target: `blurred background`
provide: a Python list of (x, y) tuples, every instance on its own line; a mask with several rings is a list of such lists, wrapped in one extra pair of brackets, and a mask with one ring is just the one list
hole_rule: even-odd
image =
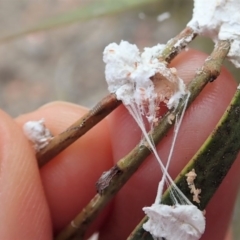
[[(105, 47), (112, 42), (119, 43), (122, 39), (136, 44), (141, 51), (144, 47), (150, 47), (160, 43), (164, 43), (179, 33), (191, 18), (192, 12), (192, 0), (132, 0), (115, 0), (0, 0), (0, 108), (7, 112), (14, 117), (33, 110), (48, 102), (58, 100), (68, 101), (90, 107), (94, 105), (108, 93), (104, 77), (104, 65), (102, 59), (102, 53)], [(198, 37), (190, 46), (208, 53), (212, 50), (213, 44), (210, 40)], [(240, 208), (236, 207), (233, 217), (234, 233), (235, 239), (240, 239), (240, 229), (236, 226), (240, 221)], [(225, 63), (239, 81), (239, 72), (231, 64)], [(120, 2), (126, 3), (122, 8)], [(132, 6), (130, 2), (135, 2)]]

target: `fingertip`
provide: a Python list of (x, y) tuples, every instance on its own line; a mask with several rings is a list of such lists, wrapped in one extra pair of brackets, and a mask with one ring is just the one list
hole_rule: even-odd
[(38, 108), (39, 109), (44, 109), (48, 108), (52, 109), (52, 108), (56, 109), (58, 108), (65, 107), (75, 109), (80, 109), (84, 112), (88, 111), (88, 108), (85, 107), (74, 103), (62, 101), (55, 101), (45, 104)]
[[(112, 158), (111, 145), (109, 137), (108, 127), (105, 120), (104, 120), (94, 127), (88, 132), (74, 143), (62, 152), (41, 169), (41, 175), (43, 184), (50, 208), (53, 224), (53, 228), (56, 233), (72, 220), (92, 198), (96, 193), (95, 184), (103, 172), (108, 170), (112, 165)], [(67, 129), (71, 124), (80, 119), (83, 115), (87, 113), (86, 109), (80, 106), (63, 102), (54, 102), (43, 107), (31, 113), (20, 116), (16, 121), (21, 125), (30, 120), (38, 120), (44, 117), (46, 125), (53, 134), (56, 135)], [(106, 211), (99, 219), (98, 226), (102, 224)]]
[(231, 226), (229, 227), (224, 240), (233, 240), (233, 237), (232, 230)]
[(0, 129), (1, 133), (0, 138), (0, 176), (0, 204), (2, 207), (0, 217), (0, 239), (51, 239), (52, 235), (50, 217), (45, 197), (43, 191), (37, 166), (33, 151), (29, 146), (26, 139), (21, 130), (10, 117), (1, 111), (0, 114)]
[(178, 74), (180, 78), (182, 78), (185, 83), (187, 84), (193, 79), (195, 75), (197, 70), (199, 70), (201, 66), (202, 66), (208, 55), (204, 53), (194, 49), (190, 49), (186, 51), (183, 51), (175, 57), (169, 66), (171, 67), (175, 67), (177, 70), (177, 74)]

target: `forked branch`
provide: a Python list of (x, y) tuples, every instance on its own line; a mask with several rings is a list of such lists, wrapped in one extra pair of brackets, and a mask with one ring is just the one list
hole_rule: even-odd
[[(128, 180), (151, 152), (148, 147), (148, 143), (141, 142), (126, 156), (123, 158), (113, 167), (107, 172), (102, 175), (97, 184), (97, 190), (98, 192), (95, 196), (76, 218), (55, 238), (58, 240), (83, 239), (86, 230), (90, 223), (97, 217), (99, 213)], [(206, 60), (201, 70), (196, 75), (188, 87), (188, 89), (191, 93), (188, 106), (195, 99), (207, 83), (213, 81), (219, 75), (223, 61), (227, 55), (230, 47), (230, 42), (226, 41), (220, 41), (215, 47), (211, 55)], [(155, 127), (153, 131), (149, 133), (155, 144), (156, 144), (164, 137), (166, 133), (172, 126), (169, 122), (169, 115), (174, 116), (182, 111), (183, 107), (183, 100), (176, 109), (169, 111), (161, 120), (159, 124)]]

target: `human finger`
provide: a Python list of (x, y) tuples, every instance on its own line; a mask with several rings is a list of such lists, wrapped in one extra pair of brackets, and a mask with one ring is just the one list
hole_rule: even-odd
[(46, 199), (44, 195), (37, 164), (36, 163), (34, 153), (18, 125), (7, 114), (0, 110), (0, 156), (0, 207), (0, 239), (40, 239), (52, 239), (52, 230), (49, 210)]
[[(41, 177), (47, 199), (49, 205), (54, 232), (56, 233), (60, 230), (73, 219), (80, 212), (96, 193), (95, 184), (103, 171), (108, 170), (112, 165), (112, 160), (111, 145), (109, 140), (108, 127), (104, 120), (73, 144), (53, 159), (40, 170)], [(55, 102), (46, 105), (35, 111), (18, 117), (16, 120), (21, 127), (25, 122), (44, 118), (46, 125), (55, 136), (63, 131), (87, 112), (87, 109), (77, 105), (61, 102)], [(90, 232), (93, 232), (103, 221), (104, 217), (108, 211), (104, 211), (100, 218)]]

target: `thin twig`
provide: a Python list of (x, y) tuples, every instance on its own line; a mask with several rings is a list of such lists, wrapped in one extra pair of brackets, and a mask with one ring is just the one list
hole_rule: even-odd
[(98, 123), (110, 113), (118, 106), (122, 103), (118, 99), (117, 101), (115, 94), (110, 94), (104, 98), (92, 109), (86, 114), (67, 129), (63, 132), (53, 138), (48, 145), (37, 154), (38, 163), (39, 167), (41, 167), (62, 151), (74, 142), (88, 131)]
[[(52, 139), (47, 146), (37, 153), (38, 164), (40, 168), (44, 165), (74, 142), (88, 131), (104, 118), (122, 103), (117, 100), (115, 94), (110, 94), (103, 99), (91, 110), (85, 115), (72, 125), (66, 130)], [(164, 51), (161, 56), (161, 60), (163, 59), (168, 62), (169, 62), (178, 54), (180, 50), (184, 49), (190, 41), (194, 39), (196, 35), (191, 28), (187, 27), (178, 35), (167, 43)]]
[(159, 58), (160, 61), (164, 60), (165, 61), (169, 63), (170, 63), (173, 58), (183, 49), (194, 39), (197, 35), (191, 28), (187, 27), (185, 29), (174, 38), (170, 39), (167, 43), (165, 49)]
[[(120, 160), (116, 165), (102, 175), (97, 183), (97, 189), (98, 193), (72, 222), (73, 224), (69, 224), (55, 239), (58, 240), (83, 239), (86, 230), (92, 221), (97, 217), (99, 213), (128, 180), (151, 152), (148, 147), (148, 144), (141, 142), (126, 156)], [(201, 71), (199, 71), (193, 80), (189, 85), (188, 88), (191, 94), (188, 105), (195, 99), (207, 83), (214, 80), (219, 74), (224, 59), (229, 51), (230, 45), (229, 41), (220, 41), (215, 47), (210, 57), (206, 59)], [(153, 132), (149, 133), (155, 144), (156, 144), (163, 138), (172, 125), (169, 124), (168, 117), (176, 114), (182, 111), (183, 107), (183, 100), (176, 110), (171, 110), (162, 118), (160, 123), (155, 127)]]

